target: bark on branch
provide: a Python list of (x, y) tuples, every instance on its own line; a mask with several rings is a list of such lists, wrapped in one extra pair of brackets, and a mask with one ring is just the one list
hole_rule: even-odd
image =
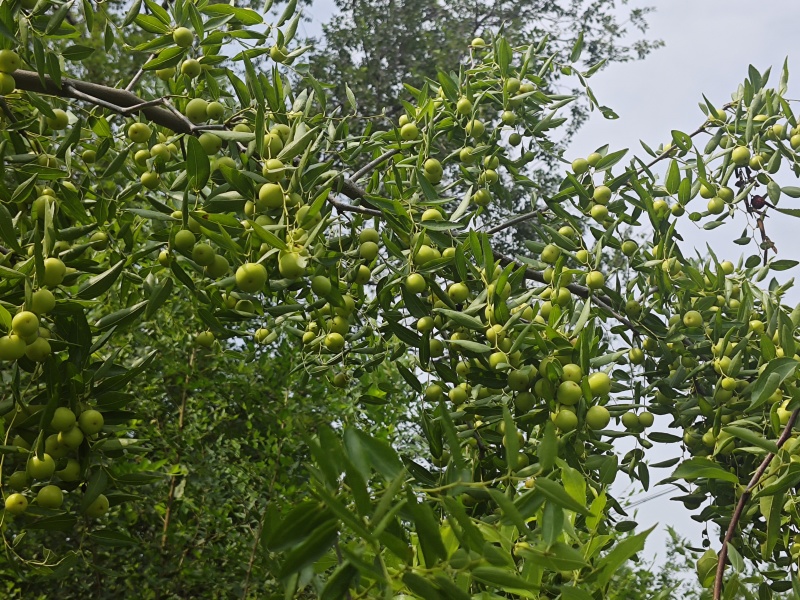
[(127, 109), (139, 106), (138, 110), (152, 123), (165, 127), (177, 133), (183, 133), (192, 134), (193, 130), (189, 121), (164, 108), (153, 105), (131, 92), (97, 84), (69, 78), (62, 78), (61, 85), (57, 85), (49, 76), (44, 76), (44, 85), (36, 72), (22, 70), (18, 70), (13, 74), (17, 89), (21, 90), (90, 102), (96, 99), (103, 102), (97, 104), (111, 110), (118, 108)]

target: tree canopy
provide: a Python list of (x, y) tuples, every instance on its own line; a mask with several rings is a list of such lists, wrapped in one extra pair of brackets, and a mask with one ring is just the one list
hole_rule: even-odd
[[(675, 450), (667, 483), (699, 521), (720, 526), (695, 568), (715, 599), (800, 591), (795, 564), (800, 548), (795, 495), (799, 307), (786, 306), (780, 273), (798, 262), (774, 256), (765, 215), (800, 216), (784, 199), (800, 197), (789, 177), (799, 175), (800, 129), (786, 93), (788, 69), (783, 67), (776, 86), (754, 67), (730, 100), (703, 98), (697, 129), (635, 157), (609, 144), (561, 165), (558, 185), (542, 187), (529, 168), (540, 156), (560, 153), (551, 137), (580, 99), (612, 118), (587, 86), (597, 67), (580, 61), (587, 38), (579, 34), (568, 49), (533, 30), (517, 37), (498, 27), (460, 42), (467, 59), (420, 75), (392, 123), (374, 121), (349, 85), (342, 104), (302, 61), (308, 49), (294, 43), (299, 17), (292, 1), (269, 22), (256, 10), (202, 1), (134, 2), (120, 19), (85, 0), (77, 16), (69, 3), (27, 2), (0, 4), (0, 86), (2, 119), (0, 203), (0, 379), (3, 571), (18, 597), (57, 592), (62, 578), (78, 578), (73, 595), (164, 597), (202, 596), (217, 580), (220, 597), (604, 598), (623, 585), (647, 538), (611, 491), (613, 482), (625, 476), (650, 489), (648, 450), (660, 443)], [(739, 211), (752, 226), (736, 241), (753, 252), (747, 257), (692, 256), (680, 233), (688, 227), (721, 228)], [(98, 50), (80, 37), (101, 23), (103, 46), (146, 58), (129, 80), (92, 82), (82, 65)], [(509, 252), (502, 233), (524, 221), (531, 233)], [(513, 196), (530, 198), (531, 208), (512, 216), (497, 208)], [(559, 93), (554, 83), (570, 76), (581, 95)], [(124, 552), (149, 557), (125, 562)], [(656, 415), (669, 431), (654, 430)]]

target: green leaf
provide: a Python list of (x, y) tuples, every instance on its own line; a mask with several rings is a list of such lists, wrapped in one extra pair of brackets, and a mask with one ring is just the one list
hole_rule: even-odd
[(425, 561), (426, 566), (430, 568), (440, 560), (444, 560), (447, 556), (440, 530), (440, 525), (430, 505), (426, 503), (418, 503), (412, 491), (408, 490), (406, 507), (414, 522), (416, 531)]
[(314, 563), (326, 553), (336, 540), (338, 535), (338, 528), (336, 522), (332, 520), (319, 525), (303, 542), (288, 553), (284, 559), (278, 574), (279, 579), (300, 571)]
[(88, 535), (88, 537), (95, 542), (101, 545), (115, 547), (125, 547), (138, 546), (140, 542), (121, 532), (108, 529), (100, 529), (92, 531)]
[(793, 198), (800, 198), (800, 187), (792, 186), (781, 187), (781, 192), (786, 195)]
[(673, 472), (672, 478), (681, 478), (690, 481), (700, 478), (713, 479), (718, 479), (736, 484), (740, 481), (737, 475), (728, 471), (705, 457), (696, 457), (685, 461)]
[(113, 327), (121, 328), (130, 324), (138, 319), (145, 311), (149, 302), (147, 299), (130, 307), (113, 312), (99, 319), (95, 325), (97, 329), (101, 331)]
[(785, 380), (797, 370), (798, 362), (788, 356), (771, 360), (753, 385), (751, 397), (751, 408), (763, 404), (780, 386)]
[(570, 57), (570, 62), (574, 63), (578, 61), (582, 52), (584, 43), (584, 34), (582, 30), (578, 36), (573, 46)]
[(534, 489), (551, 501), (563, 508), (587, 515), (591, 514), (589, 510), (582, 504), (578, 502), (571, 496), (566, 491), (560, 484), (552, 480), (542, 477), (538, 477), (535, 481)]
[(769, 452), (776, 453), (780, 450), (774, 441), (766, 439), (756, 432), (750, 430), (742, 427), (734, 426), (722, 427), (722, 431), (738, 438), (747, 443), (761, 448)]
[(108, 270), (90, 279), (82, 284), (79, 288), (77, 295), (78, 298), (87, 300), (96, 298), (110, 289), (123, 271), (126, 261), (125, 259), (121, 259)]
[(644, 547), (646, 539), (656, 526), (640, 533), (626, 538), (615, 546), (605, 557), (599, 561), (596, 568), (601, 571), (598, 579), (599, 583), (603, 586), (607, 585), (621, 566), (635, 554), (641, 551)]
[(146, 319), (150, 319), (158, 310), (169, 297), (173, 288), (173, 281), (171, 278), (167, 278), (154, 288), (148, 301), (145, 316)]
[(210, 162), (208, 156), (197, 138), (193, 136), (188, 136), (187, 143), (186, 170), (189, 181), (189, 185), (195, 190), (200, 190), (205, 186), (209, 179), (211, 171), (210, 166)]
[(538, 586), (521, 578), (513, 570), (489, 566), (479, 566), (471, 570), (472, 577), (477, 580), (490, 585), (496, 586), (507, 592), (513, 592), (513, 590), (526, 590), (531, 592), (535, 592), (539, 590)]
[(61, 5), (53, 14), (50, 18), (45, 29), (45, 35), (50, 35), (59, 29), (71, 7), (74, 2), (70, 1)]

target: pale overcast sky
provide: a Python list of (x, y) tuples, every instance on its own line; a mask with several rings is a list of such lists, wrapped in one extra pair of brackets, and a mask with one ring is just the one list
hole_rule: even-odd
[[(773, 0), (755, 4), (750, 0), (630, 0), (629, 7), (656, 6), (657, 10), (648, 17), (651, 26), (648, 36), (664, 40), (665, 45), (643, 61), (613, 65), (593, 77), (591, 85), (600, 102), (614, 109), (621, 119), (607, 122), (597, 113), (578, 134), (568, 153), (569, 157), (585, 156), (601, 145), (609, 143), (613, 149), (630, 148), (632, 152), (644, 156), (639, 139), (652, 147), (669, 140), (672, 128), (691, 133), (702, 121), (703, 116), (698, 107), (704, 93), (717, 106), (725, 103), (747, 75), (748, 64), (753, 64), (761, 73), (769, 66), (774, 67), (771, 82), (777, 83), (784, 60), (788, 55), (790, 70), (789, 98), (800, 98), (800, 57), (797, 52), (797, 26), (800, 21), (800, 0)], [(700, 542), (702, 526), (691, 519), (683, 505), (669, 500), (667, 495), (640, 505), (637, 519), (643, 529), (654, 523), (673, 526), (697, 546)], [(686, 241), (685, 253), (693, 246), (703, 250), (707, 241), (720, 257), (736, 261), (744, 249), (732, 243), (745, 227), (743, 218), (734, 223), (707, 233), (686, 222), (682, 230)], [(776, 244), (781, 258), (800, 258), (799, 220), (781, 215), (768, 220), (768, 233)], [(308, 35), (319, 34), (319, 24), (328, 18), (334, 11), (331, 0), (317, 0), (313, 12), (314, 22), (304, 25)], [(646, 552), (653, 555), (663, 550), (667, 537), (663, 527), (651, 535)], [(671, 457), (676, 449), (660, 452), (655, 449), (649, 454), (651, 463)], [(799, 185), (790, 172), (778, 175), (780, 185)], [(800, 207), (800, 199), (782, 198), (781, 206)], [(668, 476), (670, 470), (651, 472), (652, 483)], [(782, 280), (800, 274), (799, 268), (779, 274)], [(661, 492), (662, 488), (651, 488), (650, 493)], [(800, 106), (792, 105), (795, 113), (800, 112)], [(697, 198), (692, 206), (705, 202)], [(800, 297), (796, 291), (793, 297), (796, 302)]]

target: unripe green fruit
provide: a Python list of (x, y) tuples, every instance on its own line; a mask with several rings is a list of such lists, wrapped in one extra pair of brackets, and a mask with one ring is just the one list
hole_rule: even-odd
[(42, 284), (52, 287), (59, 285), (63, 282), (66, 274), (66, 266), (60, 259), (52, 257), (44, 259), (44, 265), (45, 269)]
[(593, 194), (593, 199), (596, 203), (605, 205), (609, 202), (612, 196), (612, 192), (611, 189), (604, 185), (600, 185), (594, 189)]
[(462, 97), (457, 101), (456, 106), (456, 110), (458, 114), (467, 116), (472, 112), (473, 106), (471, 101), (467, 97)]
[(50, 509), (56, 509), (60, 508), (63, 502), (63, 492), (57, 485), (47, 485), (40, 489), (37, 495), (37, 503), (40, 507)]
[(337, 353), (341, 351), (344, 347), (345, 342), (344, 337), (340, 334), (335, 332), (331, 332), (326, 335), (323, 342), (324, 345), (327, 350), (333, 353)]
[(407, 276), (404, 284), (406, 289), (411, 293), (418, 294), (424, 291), (427, 287), (427, 283), (424, 277), (418, 273), (412, 273)]
[(211, 133), (202, 133), (198, 139), (201, 146), (207, 155), (213, 155), (219, 152), (222, 146), (222, 139)]
[(359, 255), (364, 259), (368, 261), (372, 261), (376, 258), (379, 252), (379, 247), (376, 243), (371, 241), (367, 241), (360, 244), (359, 249)]
[(160, 182), (160, 177), (158, 173), (149, 171), (143, 173), (140, 177), (141, 184), (148, 189), (153, 190), (159, 186)]
[(30, 481), (26, 471), (14, 471), (6, 480), (6, 486), (19, 493), (29, 486)]
[(264, 184), (259, 191), (257, 206), (260, 210), (274, 209), (283, 207), (285, 201), (283, 188), (278, 184), (272, 183)]
[(323, 275), (319, 275), (312, 278), (311, 283), (311, 288), (314, 293), (319, 297), (326, 297), (330, 293), (332, 288), (332, 284), (329, 278)]
[(591, 208), (590, 213), (591, 217), (596, 221), (602, 224), (608, 217), (608, 209), (604, 205), (596, 204)]
[(691, 328), (695, 328), (702, 327), (703, 323), (703, 319), (701, 314), (698, 311), (692, 310), (684, 314), (683, 321), (684, 325)]
[(24, 339), (28, 338), (38, 333), (39, 327), (39, 320), (35, 313), (28, 311), (23, 311), (18, 313), (12, 318), (11, 331), (18, 336)]
[(463, 303), (468, 299), (469, 295), (469, 289), (467, 285), (461, 282), (456, 282), (449, 287), (448, 292), (449, 297), (457, 304)]
[(55, 471), (55, 463), (53, 459), (49, 454), (45, 453), (41, 460), (35, 455), (28, 460), (27, 467), (27, 471), (30, 477), (40, 480), (49, 479)]
[(194, 246), (192, 250), (192, 258), (199, 266), (209, 266), (213, 264), (216, 256), (214, 249), (209, 244), (203, 243), (199, 243)]
[(173, 67), (169, 67), (167, 68), (159, 69), (155, 71), (156, 77), (163, 81), (167, 81), (173, 78), (177, 70)]
[(85, 435), (93, 435), (99, 433), (102, 429), (104, 425), (104, 419), (102, 413), (93, 409), (82, 411), (78, 418), (78, 425)]
[(542, 261), (548, 264), (553, 264), (557, 261), (560, 256), (561, 252), (560, 248), (559, 248), (553, 244), (549, 244), (542, 250), (541, 257)]
[(54, 117), (46, 117), (46, 122), (49, 127), (54, 130), (62, 130), (66, 128), (69, 121), (67, 113), (61, 109), (53, 109)]
[(12, 493), (5, 500), (4, 507), (6, 512), (12, 515), (17, 516), (22, 514), (27, 510), (28, 502), (24, 495), (17, 493)]
[(194, 35), (192, 31), (185, 27), (177, 27), (173, 32), (173, 40), (175, 44), (182, 48), (186, 48), (192, 45), (194, 41)]
[(404, 140), (409, 141), (416, 140), (419, 135), (419, 131), (417, 125), (413, 123), (407, 123), (400, 128), (400, 137)]
[(638, 428), (639, 424), (639, 420), (637, 415), (633, 412), (627, 412), (622, 415), (621, 421), (624, 427), (629, 430)]
[(594, 290), (600, 289), (604, 286), (605, 282), (605, 278), (602, 272), (597, 271), (593, 271), (588, 273), (586, 279), (586, 284), (589, 289)]
[(202, 71), (202, 66), (198, 60), (194, 59), (185, 59), (181, 65), (181, 73), (186, 76), (190, 78), (194, 78), (200, 75)]
[(581, 387), (577, 382), (567, 380), (569, 381), (563, 381), (559, 386), (557, 390), (557, 401), (564, 405), (570, 406), (578, 403), (583, 396)]
[(76, 417), (73, 411), (65, 407), (58, 407), (55, 411), (50, 426), (58, 432), (66, 431), (72, 428), (76, 422)]
[(80, 463), (74, 459), (68, 459), (66, 466), (61, 470), (55, 473), (60, 479), (66, 482), (72, 482), (76, 481), (80, 478), (81, 472)]
[(196, 242), (196, 238), (194, 234), (187, 229), (180, 229), (175, 235), (173, 244), (176, 249), (187, 253), (192, 250)]
[(479, 139), (484, 135), (485, 131), (485, 125), (479, 120), (475, 119), (467, 123), (465, 130), (467, 134), (475, 139)]
[(597, 165), (603, 157), (600, 153), (594, 152), (587, 157), (587, 161), (591, 167), (596, 167)]
[(12, 74), (22, 65), (18, 54), (12, 50), (6, 49), (2, 49), (0, 52), (0, 72), (7, 74)]
[(483, 188), (476, 191), (472, 198), (474, 203), (479, 206), (488, 206), (491, 201), (492, 197), (489, 191)]
[(243, 291), (249, 293), (254, 293), (262, 290), (267, 281), (268, 276), (265, 267), (259, 263), (245, 263), (237, 269), (235, 276), (236, 285)]
[(221, 120), (224, 116), (225, 109), (224, 105), (216, 101), (212, 101), (207, 106), (207, 117), (212, 120)]
[(55, 296), (47, 289), (42, 288), (32, 294), (31, 311), (38, 315), (42, 315), (51, 312), (56, 304)]
[(582, 158), (579, 158), (574, 160), (571, 164), (572, 171), (577, 175), (580, 175), (587, 172), (590, 166), (587, 160)]
[(561, 432), (566, 433), (570, 432), (576, 429), (578, 425), (578, 417), (574, 412), (563, 409), (558, 411), (554, 419), (554, 424)]
[(282, 276), (289, 279), (295, 279), (301, 276), (305, 271), (304, 259), (297, 253), (293, 252), (286, 252), (279, 259), (279, 271)]
[(188, 102), (185, 108), (185, 116), (193, 123), (198, 124), (206, 121), (208, 117), (207, 111), (208, 109), (208, 102), (201, 98), (194, 98)]
[(639, 425), (645, 428), (651, 427), (654, 423), (654, 415), (648, 411), (644, 411), (638, 415), (637, 421)]
[(72, 450), (75, 450), (79, 448), (83, 442), (84, 438), (84, 433), (78, 426), (74, 426), (66, 431), (61, 431), (58, 435), (58, 442), (62, 445)]
[(740, 167), (748, 165), (751, 157), (751, 154), (749, 148), (745, 146), (738, 146), (733, 149), (731, 156), (732, 161), (735, 165)]
[(716, 215), (721, 214), (725, 209), (725, 202), (720, 197), (716, 196), (709, 200), (707, 207), (709, 213)]
[(0, 95), (4, 96), (13, 93), (16, 88), (16, 83), (15, 79), (12, 75), (4, 73), (0, 73)]
[(586, 417), (586, 422), (589, 428), (595, 431), (604, 429), (610, 423), (610, 413), (604, 406), (594, 405), (587, 410)]
[(587, 381), (593, 396), (604, 396), (609, 394), (611, 389), (611, 382), (610, 378), (606, 373), (600, 372), (595, 372), (588, 376)]
[(152, 132), (151, 128), (146, 123), (137, 122), (130, 125), (127, 132), (129, 139), (135, 143), (142, 143), (146, 142), (150, 139)]
[(109, 502), (106, 496), (101, 494), (86, 508), (85, 514), (89, 517), (94, 518), (98, 518), (104, 515), (108, 510), (109, 506)]
[(22, 337), (14, 334), (0, 337), (0, 360), (5, 361), (12, 361), (20, 359), (25, 353), (27, 345)]
[(277, 159), (270, 159), (266, 160), (262, 170), (262, 174), (269, 182), (276, 182), (283, 178), (285, 174), (285, 166), (283, 162)]
[(217, 279), (227, 274), (230, 268), (230, 265), (227, 259), (221, 255), (215, 254), (214, 258), (214, 262), (206, 267), (207, 274), (212, 278)]

